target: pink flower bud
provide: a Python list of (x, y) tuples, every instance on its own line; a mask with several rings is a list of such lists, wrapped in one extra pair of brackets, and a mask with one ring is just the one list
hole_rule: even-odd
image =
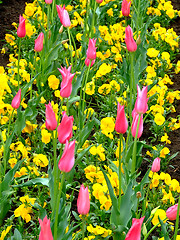
[[(86, 57), (85, 61), (85, 65), (88, 67), (90, 63), (90, 60)], [(94, 65), (95, 61), (96, 60), (92, 60), (91, 63), (91, 67)]]
[(51, 4), (53, 0), (45, 0), (46, 5), (47, 4)]
[(50, 220), (49, 218), (48, 220), (46, 215), (44, 219), (43, 220), (43, 222), (40, 218), (39, 221), (41, 229), (40, 231), (39, 240), (53, 240), (53, 238), (50, 226)]
[(135, 111), (140, 114), (142, 114), (146, 113), (146, 112), (148, 109), (148, 105), (147, 103), (149, 98), (147, 98), (147, 92), (148, 86), (142, 88), (142, 91), (138, 85), (137, 86), (137, 97), (135, 105)]
[(86, 54), (88, 59), (91, 60), (95, 60), (96, 58), (96, 49), (95, 44), (96, 46), (96, 41), (97, 39), (92, 38), (94, 39), (89, 39), (88, 50), (87, 48)]
[(127, 49), (129, 52), (135, 52), (137, 49), (137, 45), (133, 37), (133, 32), (130, 26), (128, 25), (125, 30), (125, 41)]
[[(135, 138), (136, 134), (137, 126), (138, 124), (139, 114), (138, 114), (135, 112), (134, 111), (133, 118), (131, 129), (132, 136)], [(140, 138), (143, 132), (143, 116), (141, 113), (139, 126), (137, 138)]]
[(20, 14), (19, 19), (19, 25), (17, 31), (17, 33), (18, 37), (22, 38), (25, 37), (26, 33), (25, 23), (26, 19), (24, 19)]
[(88, 187), (85, 188), (83, 184), (82, 184), (80, 188), (80, 189), (77, 201), (77, 210), (79, 214), (84, 215), (88, 214), (90, 209), (90, 203), (89, 194)]
[(43, 50), (43, 46), (44, 34), (42, 31), (38, 36), (36, 40), (35, 41), (35, 45), (34, 50), (37, 52), (41, 52)]
[(60, 21), (63, 26), (66, 27), (66, 28), (71, 26), (71, 24), (70, 20), (69, 15), (66, 9), (65, 8), (65, 4), (62, 8), (60, 5), (56, 5), (57, 10)]
[(126, 117), (125, 115), (124, 106), (121, 106), (118, 101), (117, 115), (115, 125), (115, 131), (119, 133), (124, 134), (127, 130), (128, 126), (128, 122)]
[(131, 2), (126, 0), (123, 0), (122, 3), (121, 9), (123, 16), (129, 16), (130, 12), (130, 8)]
[(58, 139), (60, 143), (64, 144), (66, 141), (67, 140), (69, 141), (72, 136), (73, 132), (72, 134), (73, 120), (74, 120), (73, 116), (68, 117), (66, 114), (65, 110), (62, 114), (63, 114), (62, 121), (61, 119), (61, 124), (59, 125), (57, 129), (58, 133)]
[(141, 227), (144, 220), (145, 216), (139, 219), (137, 219), (133, 218), (132, 221), (132, 225), (127, 234), (125, 240), (140, 240), (141, 238)]
[(20, 105), (21, 99), (21, 89), (19, 89), (19, 90), (13, 99), (11, 105), (13, 108), (18, 109)]
[(97, 0), (95, 1), (99, 4), (103, 2), (103, 0)]
[(62, 80), (61, 84), (60, 95), (62, 97), (67, 98), (71, 95), (72, 89), (72, 81), (75, 74), (76, 73), (72, 74), (70, 73), (71, 69), (72, 66), (70, 66), (67, 70), (65, 66), (64, 69), (62, 66), (60, 70), (58, 67), (58, 69), (60, 72), (62, 76)]
[(60, 160), (59, 161), (58, 166), (60, 170), (60, 171), (67, 172), (65, 173), (70, 172), (74, 165), (75, 160), (74, 156), (75, 146), (75, 140), (74, 140), (71, 142), (69, 144), (67, 139), (66, 142), (63, 154), (62, 155)]
[[(178, 204), (176, 204), (172, 206), (167, 209), (166, 214), (167, 218), (170, 220), (176, 220), (177, 212), (178, 208)], [(179, 214), (180, 216), (180, 212), (179, 210)]]
[(152, 172), (158, 172), (160, 169), (160, 163), (161, 159), (158, 157), (154, 159), (151, 169)]
[(52, 131), (56, 129), (57, 125), (57, 122), (56, 117), (50, 102), (49, 103), (49, 104), (44, 106), (46, 106), (45, 116), (46, 114), (46, 120), (45, 124), (47, 129)]

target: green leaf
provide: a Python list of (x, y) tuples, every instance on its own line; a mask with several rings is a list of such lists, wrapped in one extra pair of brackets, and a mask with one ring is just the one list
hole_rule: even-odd
[(14, 235), (14, 240), (22, 240), (22, 237), (20, 232), (16, 229), (15, 228)]
[(21, 111), (18, 112), (18, 117), (16, 121), (15, 126), (16, 134), (19, 135), (20, 135), (23, 129), (24, 129), (26, 125), (25, 118), (25, 114), (23, 110), (23, 112)]
[(166, 240), (170, 240), (169, 235), (167, 231), (165, 223), (161, 220), (159, 216), (158, 215), (159, 222), (160, 222), (163, 235), (164, 239)]
[(32, 179), (22, 184), (12, 186), (15, 187), (19, 187), (30, 186), (34, 185), (41, 184), (45, 186), (49, 187), (49, 179), (47, 178), (34, 178), (36, 179)]

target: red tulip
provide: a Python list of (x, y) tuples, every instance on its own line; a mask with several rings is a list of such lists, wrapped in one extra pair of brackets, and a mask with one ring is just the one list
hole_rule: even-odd
[[(138, 124), (139, 114), (137, 114), (134, 110), (133, 115), (133, 119), (131, 129), (132, 136), (135, 138), (136, 134), (137, 126)], [(143, 115), (141, 114), (140, 118), (140, 122), (138, 132), (137, 138), (140, 138), (143, 132)]]
[[(90, 60), (86, 57), (85, 61), (85, 65), (88, 67), (90, 63)], [(91, 63), (91, 67), (94, 65), (95, 61), (96, 60), (92, 60)]]
[(35, 45), (34, 50), (37, 52), (41, 52), (43, 50), (43, 46), (44, 34), (42, 31), (38, 36), (36, 40), (35, 41)]
[(62, 80), (61, 84), (60, 95), (62, 97), (67, 98), (71, 95), (72, 89), (72, 81), (75, 74), (76, 73), (72, 74), (70, 73), (71, 69), (72, 66), (70, 66), (67, 70), (65, 66), (64, 69), (62, 66), (60, 70), (58, 67), (58, 69), (60, 72), (62, 76)]
[(91, 60), (95, 60), (96, 58), (96, 49), (95, 44), (96, 46), (96, 41), (97, 39), (92, 38), (94, 39), (89, 39), (88, 50), (87, 48), (86, 54), (88, 59)]
[(158, 172), (160, 169), (160, 163), (161, 159), (158, 157), (154, 159), (151, 169), (152, 172)]
[(43, 220), (43, 222), (40, 218), (39, 221), (41, 229), (40, 231), (39, 240), (53, 240), (53, 238), (50, 226), (50, 220), (49, 218), (48, 220), (46, 215), (44, 219)]
[(66, 141), (67, 140), (69, 141), (72, 136), (73, 132), (72, 134), (73, 120), (74, 120), (73, 116), (68, 117), (66, 114), (65, 110), (62, 114), (63, 114), (62, 121), (61, 119), (61, 124), (59, 125), (57, 129), (58, 133), (58, 139), (60, 143), (64, 144)]
[(138, 85), (137, 86), (137, 99), (135, 105), (135, 111), (140, 114), (142, 114), (146, 113), (146, 112), (148, 109), (148, 105), (147, 103), (149, 98), (147, 98), (147, 94), (148, 86), (142, 88), (142, 91)]
[(125, 41), (127, 49), (129, 52), (135, 52), (137, 49), (137, 45), (133, 37), (133, 32), (130, 26), (128, 25), (125, 30)]
[(121, 9), (123, 16), (129, 16), (130, 12), (130, 9), (131, 1), (123, 0), (122, 3)]
[(68, 12), (67, 11), (65, 8), (65, 4), (62, 8), (60, 5), (56, 5), (57, 10), (58, 14), (61, 24), (65, 27), (70, 27), (71, 24)]
[(25, 23), (26, 19), (24, 19), (20, 14), (19, 19), (19, 25), (17, 31), (17, 33), (18, 37), (22, 38), (25, 37), (26, 33)]
[(13, 99), (11, 105), (13, 108), (18, 109), (20, 105), (21, 99), (21, 89), (19, 89), (19, 90)]
[(145, 216), (139, 219), (137, 219), (133, 218), (132, 221), (132, 225), (127, 234), (125, 240), (140, 240), (141, 238), (141, 228), (143, 221), (145, 217)]
[(103, 0), (97, 0), (95, 1), (99, 4), (103, 2)]
[(51, 4), (53, 0), (45, 0), (46, 5), (47, 4)]
[(126, 117), (125, 114), (124, 110), (124, 106), (121, 106), (118, 101), (117, 115), (115, 125), (115, 131), (119, 133), (124, 134), (127, 130), (128, 126), (128, 122)]
[(67, 139), (66, 142), (63, 154), (62, 155), (60, 160), (59, 161), (58, 166), (60, 170), (67, 173), (68, 172), (70, 172), (74, 165), (75, 160), (74, 156), (75, 146), (75, 140), (74, 140), (71, 142), (69, 144)]
[(45, 115), (46, 113), (46, 123), (45, 121), (46, 127), (47, 129), (52, 131), (56, 129), (57, 125), (57, 122), (56, 117), (50, 102), (49, 103), (48, 105), (44, 105), (46, 106), (46, 110)]
[(88, 214), (90, 209), (90, 203), (89, 194), (88, 187), (85, 188), (83, 184), (82, 184), (80, 188), (80, 189), (77, 201), (77, 209), (79, 214), (84, 215)]
[[(167, 209), (166, 214), (167, 218), (170, 220), (176, 220), (177, 212), (178, 208), (178, 204), (176, 204), (172, 206)], [(180, 212), (179, 210), (179, 214), (180, 216)]]

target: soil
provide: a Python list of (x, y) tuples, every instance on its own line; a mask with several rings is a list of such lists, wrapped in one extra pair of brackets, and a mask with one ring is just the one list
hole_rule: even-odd
[[(28, 3), (33, 1), (31, 0), (26, 0), (28, 1), (20, 0), (3, 0), (3, 2), (0, 6), (0, 49), (3, 47), (5, 35), (7, 33), (11, 33), (9, 32), (15, 29), (12, 25), (13, 22), (19, 23), (19, 15), (24, 13), (25, 5), (26, 1)], [(167, 170), (167, 171), (171, 176), (172, 178), (176, 178), (180, 183), (180, 148), (179, 150), (180, 142), (180, 129), (173, 131), (169, 134), (170, 141), (173, 143), (167, 146), (170, 150), (170, 154), (172, 155), (177, 152), (179, 151), (178, 155), (172, 160), (171, 159), (170, 165)], [(174, 83), (171, 87), (172, 89), (176, 90), (180, 90), (180, 74), (173, 74), (171, 78)], [(173, 28), (177, 35), (180, 35), (180, 18), (175, 19), (177, 20), (172, 21), (170, 28)], [(8, 55), (6, 54), (4, 55), (0, 54), (0, 66), (6, 66), (8, 62)], [(177, 101), (176, 106), (176, 113), (170, 115), (173, 117), (177, 117), (180, 113), (180, 105), (179, 101)], [(174, 7), (174, 9), (180, 10), (180, 1), (178, 0), (172, 0), (172, 3)], [(142, 167), (144, 171), (142, 172), (145, 172), (148, 167), (148, 163), (144, 163)], [(175, 63), (180, 59), (180, 54), (178, 54)], [(148, 136), (148, 132), (147, 134), (144, 132), (143, 136)]]

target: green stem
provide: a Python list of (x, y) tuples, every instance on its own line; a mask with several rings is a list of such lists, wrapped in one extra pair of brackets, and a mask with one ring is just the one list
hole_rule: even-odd
[[(146, 240), (151, 233), (160, 223), (158, 222), (155, 226), (151, 228), (149, 232), (145, 235), (144, 240)], [(163, 221), (167, 219), (166, 217), (165, 219), (161, 220)]]
[(132, 162), (131, 174), (133, 174), (135, 172), (136, 164), (136, 158), (137, 144), (137, 139), (138, 133), (140, 122), (141, 114), (139, 114), (139, 116), (137, 126), (136, 133), (134, 141), (133, 151)]
[(176, 219), (175, 227), (174, 240), (176, 240), (177, 235), (178, 233), (179, 219), (180, 205), (180, 197), (179, 195), (178, 205)]
[(50, 4), (46, 4), (48, 5), (47, 8), (47, 32), (49, 36), (50, 24)]
[[(36, 66), (36, 63), (37, 53), (35, 50), (35, 54), (33, 63), (33, 67), (31, 77), (33, 78), (35, 75), (35, 70), (34, 70)], [(33, 85), (32, 83), (30, 90), (30, 99), (32, 99), (32, 85)]]
[(20, 66), (19, 65), (20, 61), (20, 57), (21, 43), (21, 38), (19, 38), (19, 43), (18, 56), (18, 91), (20, 87), (20, 77), (19, 70)]
[(44, 29), (44, 8), (45, 2), (43, 0), (42, 5), (42, 25)]
[(121, 199), (121, 147), (122, 135), (120, 132), (120, 137), (119, 152), (119, 209), (120, 211)]
[(83, 92), (83, 96), (82, 109), (82, 114), (84, 114), (84, 110), (85, 106), (84, 108), (85, 102), (85, 96), (86, 86), (88, 78), (91, 65), (92, 60), (90, 60), (90, 61), (87, 72), (85, 80), (83, 87), (84, 88)]
[(71, 32), (70, 31), (70, 35), (74, 46), (75, 52), (75, 64), (73, 65), (77, 66), (77, 50), (74, 38)]
[(52, 20), (52, 24), (53, 22), (54, 14), (56, 10), (55, 7), (56, 9), (56, 0), (53, 0), (52, 5), (52, 17), (51, 15), (52, 19), (51, 22)]
[(137, 33), (137, 37), (138, 39), (139, 27), (140, 23), (139, 25), (140, 21), (140, 1), (142, 0), (139, 0), (138, 3), (138, 10), (137, 23), (137, 31), (136, 35)]
[(60, 188), (57, 199), (56, 210), (55, 218), (54, 229), (54, 240), (57, 240), (57, 234), (58, 222), (58, 218), (59, 208), (62, 191), (62, 188), (64, 183), (65, 177), (65, 172), (62, 172), (62, 177), (61, 181)]
[(82, 215), (82, 240), (84, 240), (85, 230), (85, 215)]
[[(145, 214), (146, 206), (146, 204), (148, 197), (150, 186), (151, 180), (148, 185), (148, 190), (147, 188), (146, 196), (143, 202), (142, 211), (142, 216), (146, 215)], [(154, 174), (154, 173), (153, 172), (153, 174)], [(152, 176), (152, 178), (153, 178), (153, 177)]]
[(96, 0), (93, 2), (95, 2), (94, 5), (93, 16), (91, 28), (90, 38), (92, 38), (94, 34), (94, 27), (96, 12)]
[(130, 53), (130, 70), (131, 68), (130, 77), (130, 105), (129, 109), (130, 113), (129, 111), (130, 120), (130, 124), (132, 124), (132, 100), (133, 102), (132, 96), (134, 85), (134, 69), (133, 62), (134, 54), (132, 53)]
[(85, 24), (84, 28), (85, 26), (85, 38), (88, 31), (89, 27), (88, 29), (88, 24), (89, 10), (90, 0), (87, 0), (86, 3), (86, 13)]
[(10, 128), (12, 117), (14, 113), (14, 107), (13, 110), (10, 116), (9, 121), (8, 129), (7, 138), (9, 137)]
[(68, 28), (67, 27), (68, 34), (70, 45), (70, 55), (71, 59), (72, 71), (73, 73), (73, 62), (72, 49), (72, 45), (70, 33), (70, 29)]

